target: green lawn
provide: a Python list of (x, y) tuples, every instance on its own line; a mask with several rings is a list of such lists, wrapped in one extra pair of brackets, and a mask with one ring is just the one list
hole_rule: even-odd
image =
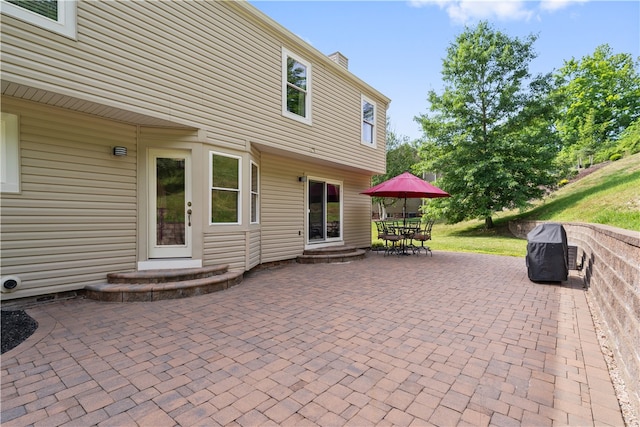
[[(428, 243), (433, 250), (483, 253), (522, 257), (526, 255), (526, 240), (513, 237), (507, 229), (508, 221), (517, 219), (596, 223), (609, 225), (630, 230), (640, 231), (640, 153), (612, 163), (578, 181), (568, 184), (537, 203), (529, 210), (523, 213), (511, 211), (494, 216), (495, 229), (484, 230), (484, 221), (469, 221), (451, 225), (436, 221), (432, 231), (432, 241)], [(373, 245), (384, 243), (377, 238), (377, 232), (372, 222)]]
[[(526, 253), (526, 240), (515, 238), (505, 230), (502, 224), (498, 224), (494, 230), (490, 231), (483, 230), (484, 222), (476, 221), (470, 221), (452, 225), (436, 222), (433, 227), (432, 232), (432, 240), (427, 243), (434, 250), (461, 252), (471, 252), (513, 256), (524, 256)], [(377, 239), (376, 225), (372, 223), (372, 228), (373, 244), (383, 245), (384, 241)]]

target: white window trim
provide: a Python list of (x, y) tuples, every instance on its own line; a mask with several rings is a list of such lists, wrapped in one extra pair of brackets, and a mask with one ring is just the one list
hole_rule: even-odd
[[(376, 148), (377, 119), (377, 104), (372, 100), (364, 95), (361, 95), (360, 111), (361, 115), (360, 125), (361, 141), (362, 144), (369, 147)], [(364, 136), (363, 128), (364, 120), (364, 113), (363, 104), (366, 102), (373, 105), (374, 111), (374, 116), (372, 126), (373, 126), (372, 139), (371, 143), (365, 141)]]
[[(283, 47), (282, 50), (282, 85), (281, 89), (282, 95), (282, 115), (300, 122), (310, 125), (312, 124), (312, 66), (310, 62), (305, 60)], [(288, 56), (292, 58), (303, 65), (307, 68), (307, 84), (305, 102), (305, 107), (306, 115), (305, 117), (292, 113), (287, 110), (287, 87), (288, 83), (287, 68), (287, 60)]]
[(5, 1), (1, 1), (2, 13), (43, 28), (72, 39), (76, 40), (77, 36), (77, 0), (58, 0), (58, 19), (55, 21), (39, 14)]
[[(208, 195), (209, 201), (209, 212), (208, 210), (209, 225), (218, 225), (222, 226), (229, 225), (242, 225), (242, 157), (225, 153), (213, 151), (209, 151), (209, 177), (208, 181), (209, 187)], [(238, 161), (238, 187), (237, 191), (238, 195), (237, 202), (237, 215), (238, 219), (237, 222), (212, 222), (211, 216), (212, 206), (211, 190), (214, 189), (213, 182), (213, 155), (237, 159)], [(217, 189), (222, 189), (226, 191), (231, 191), (229, 188), (215, 187)]]
[(16, 114), (1, 112), (0, 159), (0, 192), (7, 193), (20, 193), (20, 136), (19, 116)]
[[(250, 203), (249, 218), (250, 224), (260, 224), (260, 173), (258, 164), (250, 160), (250, 172), (249, 170), (250, 178), (249, 183)], [(256, 194), (256, 207), (255, 205), (256, 213), (256, 221), (252, 221), (251, 215), (252, 209), (253, 198), (253, 194)], [(255, 164), (257, 175), (256, 179), (257, 183), (257, 189), (255, 193), (252, 188), (253, 178), (253, 167)]]

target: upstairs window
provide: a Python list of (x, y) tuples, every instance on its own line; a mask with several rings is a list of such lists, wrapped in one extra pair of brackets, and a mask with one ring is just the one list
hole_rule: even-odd
[(2, 0), (2, 13), (9, 15), (21, 20), (68, 37), (76, 39), (76, 0)]
[(58, 19), (58, 0), (5, 0), (8, 2), (16, 5), (30, 11), (43, 16), (52, 20), (57, 21)]
[(361, 140), (362, 144), (375, 147), (376, 130), (375, 126), (376, 116), (376, 104), (362, 95), (361, 106), (362, 104), (361, 115), (362, 128), (361, 135)]
[(283, 98), (282, 102), (283, 108), (283, 115), (311, 125), (311, 64), (295, 55), (283, 48)]
[(239, 224), (241, 216), (240, 207), (240, 190), (241, 186), (240, 177), (240, 157), (225, 155), (219, 153), (211, 152), (210, 165), (210, 187), (211, 195), (210, 202), (210, 224)]

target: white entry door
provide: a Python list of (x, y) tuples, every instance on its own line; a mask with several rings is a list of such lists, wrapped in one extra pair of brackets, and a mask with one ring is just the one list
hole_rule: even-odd
[(151, 149), (149, 153), (149, 258), (190, 258), (192, 254), (192, 234), (191, 220), (193, 208), (191, 198), (191, 155), (190, 151)]

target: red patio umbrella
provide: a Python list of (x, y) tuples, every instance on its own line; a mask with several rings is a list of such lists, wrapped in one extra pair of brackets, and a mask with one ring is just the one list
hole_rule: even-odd
[(374, 197), (381, 197), (404, 198), (403, 223), (406, 225), (406, 198), (428, 198), (451, 197), (448, 193), (435, 186), (408, 172), (402, 174), (381, 183), (361, 193), (367, 195)]

